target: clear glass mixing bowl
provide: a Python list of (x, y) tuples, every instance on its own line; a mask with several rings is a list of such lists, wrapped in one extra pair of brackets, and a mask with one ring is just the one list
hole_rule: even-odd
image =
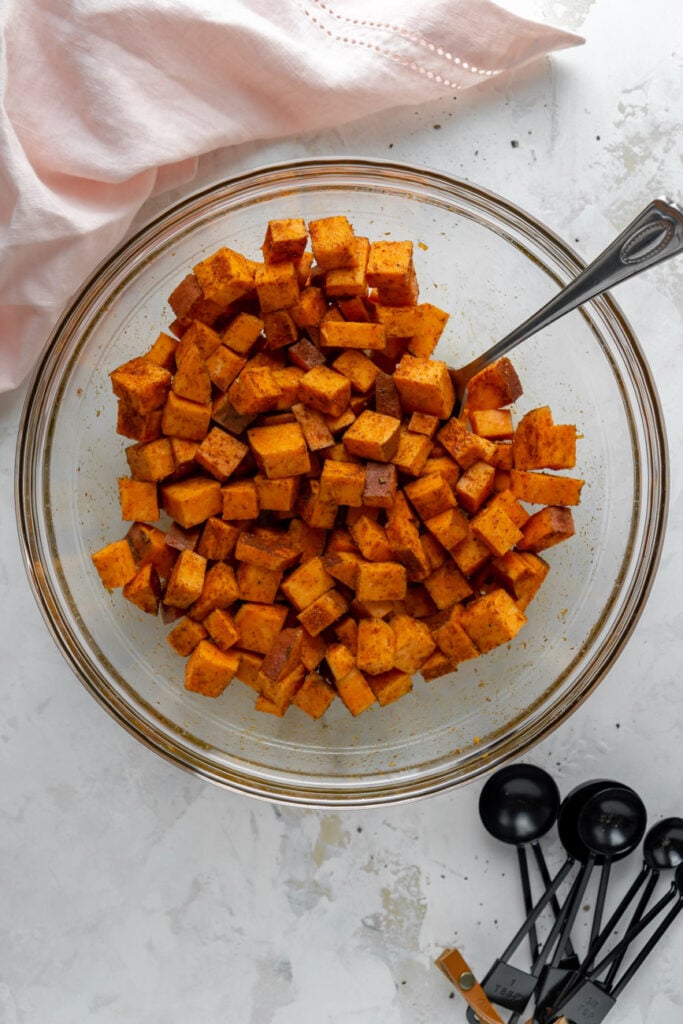
[(418, 678), (411, 695), (353, 718), (338, 700), (319, 722), (292, 708), (282, 720), (253, 710), (253, 691), (236, 680), (219, 700), (208, 700), (183, 689), (183, 663), (165, 641), (168, 628), (102, 587), (90, 559), (91, 553), (122, 534), (116, 478), (126, 472), (125, 439), (115, 434), (115, 406), (107, 372), (146, 349), (173, 317), (165, 302), (175, 284), (202, 258), (224, 244), (257, 258), (268, 218), (348, 215), (358, 234), (414, 240), (421, 301), (432, 301), (452, 314), (435, 356), (459, 366), (515, 326), (582, 268), (582, 263), (562, 240), (510, 202), (468, 183), (418, 168), (363, 159), (334, 159), (273, 166), (218, 184), (170, 208), (105, 261), (86, 282), (50, 338), (29, 387), (18, 443), (15, 494), (24, 560), (35, 595), (56, 643), (84, 685), (121, 724), (160, 755), (204, 778), (235, 790), (275, 800), (319, 806), (391, 803), (465, 783), (524, 752), (566, 718), (610, 670), (635, 625), (654, 579), (665, 527), (668, 467), (664, 426), (656, 390), (639, 343), (610, 295), (594, 300), (517, 349), (512, 358), (525, 387), (518, 411), (549, 403), (557, 423), (576, 423), (580, 434), (577, 471), (587, 482), (575, 517), (577, 536), (547, 553), (552, 572), (529, 611), (529, 621), (512, 644), (463, 665), (451, 676), (428, 684)]

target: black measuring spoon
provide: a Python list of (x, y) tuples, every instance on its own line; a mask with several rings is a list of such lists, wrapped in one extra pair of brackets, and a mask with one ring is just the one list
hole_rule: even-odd
[(645, 832), (647, 820), (646, 808), (637, 793), (628, 786), (616, 785), (597, 792), (588, 800), (578, 816), (577, 823), (578, 838), (589, 852), (566, 904), (566, 913), (553, 956), (549, 963), (538, 992), (535, 1020), (545, 1020), (549, 1011), (555, 1012), (558, 1004), (580, 977), (577, 971), (565, 971), (563, 978), (560, 964), (565, 945), (595, 865), (602, 864), (602, 873), (595, 913), (601, 913), (610, 867), (613, 862), (633, 852), (640, 843)]
[[(649, 955), (683, 908), (683, 862), (677, 866), (671, 888), (626, 934), (607, 956), (589, 972), (581, 984), (576, 987), (553, 1008), (552, 1015), (554, 1020), (561, 1019), (571, 1020), (573, 1024), (599, 1024), (615, 1004), (618, 997)], [(673, 900), (674, 904), (621, 977), (610, 988), (596, 981), (603, 970), (617, 958), (621, 958), (628, 946), (659, 914)]]
[[(540, 974), (557, 938), (564, 919), (561, 907), (557, 906), (556, 921), (550, 934), (533, 962), (531, 971), (522, 970), (511, 963), (513, 956), (547, 906), (557, 899), (557, 892), (576, 864), (587, 859), (590, 853), (582, 844), (577, 831), (577, 821), (581, 809), (595, 794), (618, 784), (610, 780), (599, 779), (585, 782), (574, 788), (561, 803), (558, 815), (558, 832), (567, 856), (564, 862), (506, 948), (484, 977), (481, 984), (488, 998), (497, 1004), (520, 1013), (525, 1007), (538, 984)], [(476, 1016), (470, 1007), (466, 1013), (469, 1024), (476, 1024)], [(567, 967), (578, 967), (578, 961), (572, 961)]]
[[(550, 876), (539, 841), (556, 822), (561, 800), (557, 784), (547, 771), (531, 764), (519, 763), (504, 767), (492, 775), (483, 786), (479, 800), (479, 814), (484, 827), (490, 835), (501, 842), (516, 846), (525, 911), (528, 916), (532, 912), (533, 904), (526, 847), (532, 848), (545, 888), (550, 883)], [(539, 947), (535, 924), (528, 929), (532, 961), (538, 955)]]

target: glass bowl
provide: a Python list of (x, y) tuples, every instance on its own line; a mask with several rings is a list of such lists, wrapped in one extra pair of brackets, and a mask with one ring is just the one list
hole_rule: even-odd
[(665, 526), (668, 465), (664, 426), (656, 389), (638, 341), (611, 296), (597, 298), (516, 349), (512, 357), (525, 389), (516, 412), (549, 403), (557, 423), (576, 423), (580, 436), (576, 474), (586, 479), (581, 505), (575, 510), (576, 537), (546, 553), (552, 572), (529, 610), (529, 621), (512, 643), (460, 666), (453, 675), (426, 684), (419, 676), (411, 693), (392, 705), (352, 717), (339, 700), (316, 722), (293, 707), (281, 720), (254, 710), (254, 691), (235, 680), (216, 701), (187, 692), (183, 686), (184, 663), (165, 642), (169, 628), (103, 588), (90, 560), (91, 553), (122, 534), (116, 478), (127, 472), (123, 448), (130, 442), (115, 433), (116, 412), (108, 372), (146, 349), (173, 318), (165, 299), (194, 264), (224, 244), (258, 259), (266, 223), (270, 218), (347, 215), (358, 234), (414, 241), (421, 297), (451, 312), (451, 319), (434, 356), (462, 365), (525, 318), (582, 268), (582, 262), (562, 240), (510, 202), (472, 184), (419, 168), (360, 159), (332, 159), (276, 165), (220, 183), (171, 207), (107, 259), (84, 285), (50, 338), (29, 387), (18, 442), (16, 497), (24, 559), (33, 590), (56, 643), (84, 685), (121, 724), (160, 755), (198, 775), (233, 790), (280, 801), (317, 806), (381, 804), (412, 798), (467, 782), (518, 756), (560, 724), (591, 692), (615, 663), (641, 612), (656, 571)]

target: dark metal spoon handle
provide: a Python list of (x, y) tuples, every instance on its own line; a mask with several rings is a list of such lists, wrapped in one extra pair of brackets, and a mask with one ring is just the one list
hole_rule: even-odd
[[(533, 901), (531, 891), (528, 860), (525, 847), (520, 844), (517, 848), (520, 876), (524, 905), (525, 913), (528, 917), (531, 913), (533, 909)], [(535, 924), (532, 924), (529, 930), (529, 938), (531, 957), (532, 962), (538, 954), (539, 946), (538, 937)]]
[(457, 371), (459, 389), (478, 371), (509, 352), (520, 343), (572, 310), (624, 280), (676, 255), (683, 250), (683, 207), (666, 197), (659, 197), (650, 202), (619, 236), (576, 277), (539, 310), (476, 359)]
[(683, 899), (679, 899), (676, 904), (669, 912), (637, 955), (621, 977), (612, 987), (609, 994), (616, 999), (620, 993), (652, 951), (660, 939), (683, 907)]

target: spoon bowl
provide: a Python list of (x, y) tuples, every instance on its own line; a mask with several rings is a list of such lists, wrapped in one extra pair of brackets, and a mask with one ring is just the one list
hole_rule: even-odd
[(683, 819), (676, 817), (670, 817), (654, 824), (648, 832), (644, 840), (643, 853), (645, 864), (653, 871), (657, 871), (677, 869), (683, 862)]
[(560, 796), (558, 788), (552, 777), (542, 769), (530, 764), (513, 764), (498, 771), (488, 779), (481, 791), (479, 802), (479, 812), (482, 823), (490, 835), (502, 842), (514, 845), (531, 843), (545, 835), (555, 823), (560, 806)]

